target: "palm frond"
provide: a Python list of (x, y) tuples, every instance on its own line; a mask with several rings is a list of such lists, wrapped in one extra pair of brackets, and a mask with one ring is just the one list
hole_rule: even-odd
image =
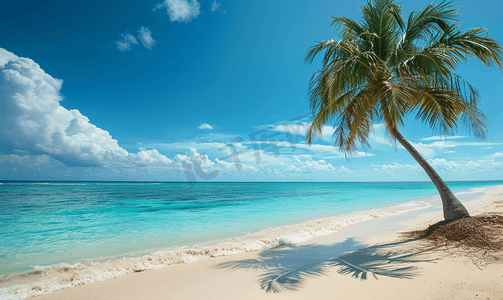
[(307, 138), (310, 144), (314, 135), (322, 130), (325, 123), (331, 123), (334, 128), (335, 145), (348, 157), (355, 153), (359, 147), (367, 149), (372, 122), (383, 119), (387, 131), (394, 132), (403, 125), (404, 118), (409, 114), (414, 114), (433, 129), (448, 135), (456, 132), (460, 123), (477, 137), (485, 137), (487, 130), (485, 126), (486, 117), (477, 107), (479, 95), (473, 87), (456, 74), (457, 67), (470, 57), (474, 57), (488, 66), (497, 66), (503, 70), (503, 48), (496, 40), (489, 38), (486, 29), (478, 28), (463, 30), (459, 24), (457, 7), (450, 1), (429, 4), (421, 10), (412, 12), (405, 22), (401, 15), (401, 7), (392, 0), (369, 0), (361, 8), (361, 22), (343, 17), (332, 18), (335, 31), (343, 37), (338, 41), (331, 40), (318, 43), (307, 52), (305, 61), (311, 63), (322, 54), (322, 66), (312, 77), (309, 86), (310, 107), (314, 116)]
[(400, 22), (397, 20), (396, 16), (401, 10), (399, 6), (393, 3), (393, 0), (373, 0), (362, 6), (362, 15), (363, 21), (368, 32), (375, 33), (376, 37), (370, 39), (374, 46), (374, 51), (379, 58), (383, 61), (385, 61), (393, 54), (399, 35)]
[[(350, 101), (356, 92), (355, 90), (350, 90), (331, 103), (330, 105), (318, 106), (315, 107), (315, 110), (313, 110), (315, 116), (309, 128), (307, 135), (307, 143), (310, 144), (312, 143), (312, 138), (318, 134), (316, 133), (321, 133), (323, 128), (324, 124), (331, 121), (333, 117), (346, 107), (346, 102)], [(318, 107), (321, 110), (317, 111)]]
[[(333, 40), (328, 40), (319, 42), (315, 45), (309, 49), (303, 62), (307, 62), (312, 63), (315, 57), (321, 52), (325, 50), (329, 53), (329, 55), (333, 56), (334, 54), (333, 52), (337, 50), (338, 42)], [(325, 56), (327, 55), (326, 53)]]
[(336, 34), (339, 33), (345, 38), (350, 38), (356, 36), (358, 36), (365, 32), (364, 28), (361, 27), (358, 23), (351, 19), (343, 17), (333, 17), (332, 16), (333, 20), (331, 25), (334, 27), (334, 31)]
[(495, 40), (487, 37), (488, 33), (487, 29), (483, 28), (475, 28), (464, 31), (458, 29), (458, 26), (452, 26), (449, 30), (449, 35), (442, 40), (443, 46), (461, 59), (467, 60), (469, 56), (475, 57), (485, 64), (487, 66), (497, 65), (498, 67), (503, 68), (503, 47)]
[(413, 11), (409, 16), (407, 24), (407, 28), (403, 36), (402, 44), (406, 47), (414, 43), (419, 40), (422, 40), (428, 42), (431, 37), (448, 29), (452, 23), (459, 16), (458, 11), (452, 1), (443, 1), (437, 5), (433, 4), (434, 3), (429, 4), (421, 10), (417, 12)]
[(359, 145), (366, 149), (371, 147), (368, 141), (372, 126), (372, 121), (376, 112), (376, 106), (373, 104), (379, 99), (379, 95), (384, 92), (378, 87), (372, 86), (361, 90), (356, 94), (346, 106), (343, 112), (340, 113), (335, 125), (335, 130), (333, 135), (335, 138), (335, 145), (341, 149), (345, 154), (347, 159), (356, 153)]

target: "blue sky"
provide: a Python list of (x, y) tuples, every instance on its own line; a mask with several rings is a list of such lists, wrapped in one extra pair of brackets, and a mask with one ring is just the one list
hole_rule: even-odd
[[(190, 178), (200, 181), (381, 181), (429, 180), (405, 149), (393, 147), (382, 133), (382, 124), (376, 124), (371, 148), (348, 160), (332, 144), (330, 123), (311, 147), (306, 146), (304, 136), (310, 119), (307, 93), (309, 79), (319, 66), (319, 62), (309, 65), (303, 62), (306, 51), (317, 41), (335, 38), (330, 27), (331, 16), (346, 16), (359, 20), (360, 1), (206, 1), (202, 0), (130, 1), (3, 1), (0, 9), (0, 180), (129, 180), (184, 181)], [(498, 69), (485, 67), (476, 61), (470, 61), (461, 67), (459, 73), (479, 90), (482, 99), (481, 108), (488, 116), (488, 140), (474, 139), (462, 131), (446, 139), (411, 117), (401, 131), (430, 162), (445, 180), (503, 180), (503, 75)], [(486, 27), (493, 38), (503, 43), (503, 2), (495, 0), (469, 1), (458, 1), (463, 28)], [(404, 14), (423, 7), (431, 1), (402, 1)]]

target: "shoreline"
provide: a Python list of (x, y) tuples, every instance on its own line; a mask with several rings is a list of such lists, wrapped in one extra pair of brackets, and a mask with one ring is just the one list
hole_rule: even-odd
[[(214, 259), (204, 259), (196, 261), (190, 264), (181, 263), (169, 264), (169, 268), (164, 268), (164, 265), (156, 269), (151, 269), (147, 272), (142, 272), (147, 269), (130, 269), (128, 274), (121, 274), (112, 279), (92, 280), (88, 278), (88, 282), (80, 282), (86, 285), (78, 285), (69, 289), (62, 286), (64, 290), (58, 289), (48, 294), (43, 295), (41, 299), (47, 299), (43, 296), (48, 296), (62, 292), (71, 291), (67, 299), (72, 299), (72, 291), (77, 288), (84, 288), (87, 286), (93, 286), (115, 282), (127, 277), (159, 272), (166, 272), (170, 273), (181, 268), (193, 269), (194, 264), (196, 269), (200, 267), (213, 264), (215, 260), (231, 261), (236, 258), (243, 256), (257, 257), (261, 253), (274, 252), (277, 246), (284, 247), (309, 247), (313, 245), (325, 245), (341, 243), (349, 247), (347, 251), (354, 251), (362, 248), (362, 244), (372, 242), (378, 237), (382, 237), (383, 234), (392, 235), (408, 221), (417, 224), (416, 219), (420, 216), (431, 214), (437, 214), (440, 219), (442, 214), (438, 215), (438, 207), (434, 202), (434, 205), (406, 210), (404, 212), (378, 216), (374, 212), (369, 214), (367, 220), (357, 220), (357, 222), (349, 223), (334, 229), (330, 232), (322, 232), (318, 234), (309, 234), (307, 239), (296, 241), (280, 241), (278, 238), (272, 246), (260, 249), (255, 249), (251, 248), (246, 251), (239, 251), (239, 253), (219, 253), (219, 255), (205, 255)], [(477, 208), (488, 201), (482, 202), (492, 191), (497, 190), (503, 191), (503, 186), (499, 185), (485, 189), (486, 196), (481, 199), (471, 201), (461, 200), (467, 207), (468, 210), (472, 212), (474, 207)], [(31, 295), (44, 293), (44, 286), (35, 286), (30, 292)], [(71, 270), (66, 271), (70, 271), (65, 281), (67, 287), (73, 286), (71, 275), (75, 276), (75, 272)], [(322, 222), (333, 217), (309, 221), (293, 226), (307, 225)], [(172, 299), (182, 299), (183, 293)], [(467, 194), (473, 196), (478, 191), (472, 191)], [(24, 299), (19, 297), (18, 296), (4, 299)], [(470, 202), (476, 202), (473, 206)], [(108, 299), (107, 296), (101, 299)]]
[(125, 256), (121, 259), (110, 262), (83, 263), (79, 262), (71, 264), (64, 263), (48, 266), (37, 267), (30, 271), (0, 275), (0, 293), (0, 300), (2, 295), (7, 295), (7, 299), (24, 299), (61, 290), (122, 277), (133, 273), (153, 271), (179, 264), (186, 265), (210, 258), (233, 256), (238, 254), (269, 250), (278, 247), (306, 243), (316, 238), (332, 234), (348, 226), (365, 222), (371, 220), (385, 218), (430, 207), (434, 197), (421, 200), (414, 200), (395, 205), (375, 208), (311, 220), (267, 229), (237, 237), (220, 241), (216, 244), (203, 246), (199, 248), (190, 247), (172, 250), (162, 250), (138, 257), (129, 258)]

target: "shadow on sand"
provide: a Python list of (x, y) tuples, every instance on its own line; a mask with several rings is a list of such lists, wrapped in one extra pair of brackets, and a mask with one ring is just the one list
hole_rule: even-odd
[(410, 265), (416, 262), (430, 262), (430, 260), (421, 259), (417, 257), (422, 251), (412, 252), (393, 248), (410, 241), (381, 244), (366, 246), (359, 243), (353, 238), (348, 238), (343, 242), (330, 245), (321, 245), (283, 246), (261, 252), (258, 259), (250, 259), (227, 262), (217, 266), (222, 269), (249, 269), (262, 270), (259, 281), (261, 288), (267, 292), (277, 293), (287, 291), (295, 291), (301, 287), (306, 278), (326, 275), (328, 268), (336, 267), (339, 274), (352, 276), (366, 281), (371, 274), (376, 280), (380, 276), (384, 276), (403, 279), (410, 279), (418, 275), (417, 267)]

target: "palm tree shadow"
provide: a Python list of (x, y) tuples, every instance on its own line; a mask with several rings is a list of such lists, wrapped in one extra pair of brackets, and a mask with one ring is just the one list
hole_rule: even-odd
[(365, 281), (370, 273), (376, 279), (378, 279), (377, 275), (402, 279), (411, 279), (418, 275), (418, 268), (411, 264), (421, 262), (433, 262), (433, 260), (425, 259), (417, 256), (425, 251), (412, 252), (401, 249), (392, 249), (394, 247), (411, 241), (405, 241), (396, 243), (380, 244), (366, 247), (354, 252), (346, 254), (329, 262), (328, 265), (338, 267), (337, 273), (344, 275), (350, 275), (355, 278), (359, 278)]
[(338, 274), (347, 275), (363, 280), (367, 280), (370, 274), (376, 279), (381, 276), (404, 279), (411, 279), (418, 275), (418, 268), (410, 264), (417, 262), (424, 262), (431, 261), (416, 257), (422, 252), (411, 252), (392, 248), (408, 241), (366, 246), (358, 242), (353, 238), (348, 238), (344, 242), (328, 245), (281, 246), (276, 248), (261, 252), (257, 259), (248, 259), (223, 263), (216, 267), (223, 269), (231, 269), (260, 270), (264, 271), (259, 278), (259, 283), (262, 289), (269, 293), (276, 293), (299, 290), (307, 278), (326, 275), (328, 268), (337, 267)]

